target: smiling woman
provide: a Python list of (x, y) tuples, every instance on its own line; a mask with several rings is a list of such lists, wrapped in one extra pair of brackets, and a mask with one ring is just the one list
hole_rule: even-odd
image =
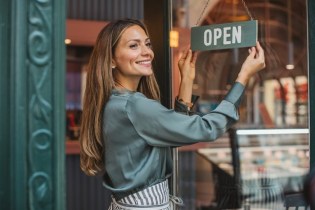
[(202, 116), (189, 114), (190, 106), (194, 103), (192, 93), (192, 87), (195, 76), (195, 70), (196, 54), (189, 49), (185, 50), (178, 63), (181, 76), (181, 83), (175, 105), (175, 110), (168, 109), (159, 103), (160, 93), (152, 68), (152, 61), (154, 56), (147, 30), (143, 23), (136, 20), (124, 19), (109, 23), (99, 34), (88, 65), (85, 95), (84, 96), (80, 139), (81, 149), (81, 168), (86, 174), (91, 175), (101, 174), (103, 178), (103, 185), (112, 192), (112, 202), (110, 209), (128, 210), (133, 209), (168, 210), (173, 209), (175, 204), (182, 204), (182, 199), (169, 195), (168, 180), (172, 173), (172, 161), (171, 148), (195, 143), (215, 140), (239, 119), (237, 108), (242, 97), (246, 83), (252, 75), (264, 68), (264, 52), (258, 42), (256, 47), (252, 47), (237, 79), (235, 84), (225, 98), (212, 113)]
[(120, 39), (115, 50), (113, 57), (112, 64), (113, 72), (116, 84), (121, 87), (129, 90), (136, 91), (141, 77), (146, 76), (150, 76), (153, 72), (151, 63), (154, 57), (154, 54), (151, 48), (151, 43), (145, 30), (139, 26), (135, 25), (130, 27), (125, 30)]

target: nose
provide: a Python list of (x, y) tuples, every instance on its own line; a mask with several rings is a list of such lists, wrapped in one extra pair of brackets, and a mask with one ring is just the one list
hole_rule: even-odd
[(145, 45), (142, 45), (141, 50), (141, 54), (144, 55), (153, 55), (153, 51), (152, 50), (149, 46)]

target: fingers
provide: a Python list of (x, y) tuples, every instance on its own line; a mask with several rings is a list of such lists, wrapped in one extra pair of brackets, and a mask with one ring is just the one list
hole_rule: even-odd
[(192, 55), (192, 53), (190, 49), (188, 48), (184, 50), (182, 55), (180, 59), (181, 62), (185, 63), (190, 62)]
[(187, 62), (190, 62), (192, 55), (191, 55), (192, 53), (190, 49), (190, 46), (188, 46), (183, 52), (179, 60), (179, 65), (183, 65), (185, 62), (187, 65)]
[(189, 48), (185, 61), (185, 63), (188, 64), (191, 62), (192, 58), (193, 54), (192, 56), (192, 52)]
[(249, 55), (250, 53), (249, 57), (256, 58), (254, 59), (264, 60), (264, 51), (259, 42), (258, 40), (256, 43), (256, 46), (254, 47), (250, 47), (252, 48), (248, 49)]
[(182, 55), (181, 58), (181, 59), (185, 60), (188, 54), (189, 48), (188, 48), (184, 50)]
[(249, 57), (254, 58), (256, 54), (256, 48), (254, 47), (252, 47), (248, 49), (249, 55)]
[(197, 59), (198, 52), (194, 51), (192, 54), (192, 56), (191, 63), (194, 64), (196, 63), (196, 59)]
[(263, 56), (264, 55), (264, 51), (259, 42), (257, 41), (256, 47), (258, 55), (259, 56)]
[(257, 44), (257, 50), (259, 55), (264, 56), (264, 50), (259, 43), (258, 41)]
[(263, 68), (265, 67), (265, 60), (264, 51), (259, 42), (257, 40), (257, 46), (256, 44), (257, 52), (257, 59), (259, 59)]
[(187, 55), (185, 59), (185, 63), (187, 64), (191, 63), (189, 64), (195, 64), (197, 59), (198, 52), (197, 51), (193, 51), (190, 49), (189, 48)]
[(257, 50), (258, 49), (259, 50), (263, 50), (263, 49), (260, 44), (258, 40), (256, 43)]

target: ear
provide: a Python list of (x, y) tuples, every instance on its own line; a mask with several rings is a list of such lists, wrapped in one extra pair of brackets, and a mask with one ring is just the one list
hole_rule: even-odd
[(117, 64), (116, 66), (116, 63), (114, 59), (113, 58), (111, 64), (112, 68), (116, 68)]

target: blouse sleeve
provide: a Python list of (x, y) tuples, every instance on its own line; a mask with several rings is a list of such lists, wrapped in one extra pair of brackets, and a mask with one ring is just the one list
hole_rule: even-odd
[(237, 110), (244, 91), (244, 86), (239, 83), (235, 83), (223, 101), (219, 104), (215, 110), (203, 116), (195, 115), (184, 115), (171, 109), (166, 108), (162, 105), (159, 102), (135, 95), (130, 98), (126, 106), (126, 110), (129, 118), (139, 136), (145, 140), (149, 144), (153, 146), (181, 146), (206, 141), (213, 141), (219, 137), (239, 119), (238, 110)]

